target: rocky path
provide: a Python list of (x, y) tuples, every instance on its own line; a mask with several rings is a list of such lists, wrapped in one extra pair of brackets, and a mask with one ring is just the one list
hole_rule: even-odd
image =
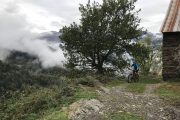
[[(99, 99), (105, 106), (103, 112), (109, 112), (124, 111), (134, 113), (141, 116), (146, 120), (180, 120), (180, 116), (178, 116), (180, 113), (172, 113), (174, 112), (172, 108), (165, 105), (162, 99), (161, 99), (157, 96), (149, 94), (150, 93), (151, 93), (155, 87), (156, 86), (151, 86), (146, 87), (149, 89), (143, 94), (136, 94), (124, 91), (121, 90), (123, 89), (116, 88), (112, 88), (109, 93), (105, 93), (99, 94)], [(151, 88), (149, 87), (153, 87)]]
[(98, 95), (99, 95), (98, 100), (92, 99), (94, 100), (81, 100), (75, 103), (70, 106), (70, 110), (69, 119), (74, 120), (100, 120), (100, 116), (103, 114), (107, 114), (117, 112), (119, 111), (128, 112), (139, 115), (140, 116), (145, 120), (180, 120), (180, 109), (175, 108), (171, 106), (167, 106), (164, 102), (162, 98), (159, 98), (159, 97), (152, 94), (155, 89), (158, 85), (159, 84), (153, 85), (147, 85), (146, 88), (145, 92), (142, 94), (137, 94), (128, 92), (122, 87), (117, 87), (107, 88), (102, 86), (101, 85), (97, 91)]

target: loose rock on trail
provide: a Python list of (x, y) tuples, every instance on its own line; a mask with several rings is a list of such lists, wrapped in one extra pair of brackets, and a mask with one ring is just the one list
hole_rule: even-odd
[(180, 120), (180, 108), (177, 108), (173, 106), (167, 105), (164, 101), (164, 99), (152, 94), (152, 93), (157, 86), (158, 85), (147, 85), (146, 88), (145, 92), (142, 94), (132, 93), (128, 92), (122, 87), (117, 87), (107, 88), (102, 86), (101, 85), (97, 91), (96, 89), (98, 96), (98, 100), (94, 99), (88, 100), (83, 99), (72, 104), (69, 108), (69, 119), (72, 120), (100, 120), (101, 116), (101, 115), (114, 113), (119, 111), (128, 112), (135, 114), (142, 117), (145, 120)]

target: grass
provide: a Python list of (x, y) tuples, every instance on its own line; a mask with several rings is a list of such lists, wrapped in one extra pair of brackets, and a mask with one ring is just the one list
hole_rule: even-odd
[(81, 89), (79, 88), (76, 93), (75, 92), (74, 98), (76, 101), (83, 98), (86, 99), (93, 99), (97, 98), (97, 93), (92, 89)]
[(144, 76), (146, 75), (141, 75), (140, 78), (139, 83), (148, 84), (156, 84), (161, 82), (162, 80), (162, 78), (160, 77), (155, 76), (151, 75), (148, 75)]
[(115, 80), (111, 80), (107, 82), (106, 82), (105, 86), (107, 87), (111, 87), (123, 85), (125, 82), (125, 80), (121, 79), (113, 79)]
[(68, 120), (68, 113), (66, 111), (60, 110), (56, 110), (58, 111), (53, 111), (44, 116), (42, 116), (44, 117), (38, 120)]
[(130, 92), (137, 93), (143, 93), (145, 90), (145, 84), (139, 83), (130, 83), (132, 84), (128, 84), (125, 89)]
[(5, 120), (6, 119), (26, 119), (30, 120), (31, 119), (36, 119), (43, 115), (44, 111), (45, 111), (48, 109), (55, 107), (59, 104), (60, 105), (61, 105), (59, 100), (58, 102), (58, 98), (60, 99), (59, 95), (60, 93), (57, 89), (45, 88), (35, 88), (37, 89), (32, 91), (35, 91), (29, 94), (25, 94), (25, 91), (22, 91), (18, 94), (20, 94), (16, 99), (16, 96), (13, 97), (13, 99), (7, 99), (0, 104), (1, 108), (4, 110), (2, 114), (1, 112), (1, 118)]
[[(84, 98), (85, 99), (90, 99), (97, 98), (97, 94), (96, 93), (92, 88), (90, 89), (83, 89), (78, 87), (74, 95), (68, 99), (65, 100), (67, 101), (63, 103), (64, 108), (65, 107), (68, 107), (71, 102), (69, 101), (73, 101), (74, 102)], [(50, 109), (44, 114), (48, 114), (44, 116), (40, 119), (38, 120), (68, 120), (68, 115), (67, 111), (63, 111), (60, 107), (60, 109)]]
[(163, 84), (160, 86), (155, 90), (155, 94), (159, 95), (160, 96), (164, 97), (172, 101), (172, 102), (170, 103), (175, 102), (173, 103), (178, 102), (180, 101), (180, 82), (172, 82), (174, 83), (169, 83)]
[(172, 79), (168, 79), (167, 82), (170, 83), (179, 83), (180, 82), (180, 78), (174, 78)]
[[(146, 75), (145, 77), (145, 75), (141, 75), (138, 83), (136, 84), (140, 83), (141, 84), (156, 84), (162, 82), (162, 78), (160, 77), (150, 75)], [(125, 85), (127, 84), (126, 80), (127, 82), (127, 78), (121, 78), (117, 79), (118, 78), (110, 80), (104, 84), (106, 87), (111, 87)]]
[(150, 75), (149, 76), (141, 75), (140, 78), (139, 82), (135, 83), (128, 83), (127, 84), (126, 79), (116, 79), (106, 82), (108, 83), (103, 84), (107, 87), (123, 86), (124, 86), (127, 91), (135, 93), (143, 93), (145, 91), (146, 85), (147, 84), (156, 84), (161, 82), (162, 80), (162, 78)]
[[(2, 110), (4, 111), (0, 111), (0, 116), (2, 120), (9, 120), (7, 119), (16, 120), (18, 119), (21, 120), (25, 119), (28, 120), (40, 119), (45, 120), (54, 120), (58, 119), (63, 120), (67, 120), (67, 116), (66, 112), (62, 111), (62, 107), (67, 107), (72, 103), (78, 100), (83, 98), (86, 99), (90, 99), (97, 98), (97, 95), (93, 88), (89, 89), (76, 88), (75, 92), (71, 95), (68, 93), (72, 92), (69, 88), (64, 91), (61, 89), (57, 87), (52, 87), (52, 86), (48, 88), (46, 87), (42, 87), (34, 88), (36, 87), (31, 88), (31, 87), (17, 93), (18, 95), (17, 97), (15, 93), (12, 98), (8, 99), (6, 99), (0, 103), (0, 108), (4, 109)], [(30, 93), (26, 91), (33, 89)]]
[[(52, 73), (43, 73), (36, 75), (29, 73), (29, 69), (20, 69), (19, 67), (1, 63), (0, 61), (0, 74), (1, 72), (0, 79), (0, 115), (1, 120), (32, 120), (44, 118), (45, 119), (51, 119), (53, 115), (54, 117), (52, 118), (66, 120), (65, 118), (67, 118), (65, 113), (61, 111), (61, 107), (67, 106), (77, 100), (77, 95), (80, 99), (82, 97), (86, 97), (90, 96), (89, 98), (93, 96), (93, 95), (89, 93), (85, 96), (86, 94), (83, 90), (82, 92), (78, 91), (75, 95), (75, 91), (76, 91), (74, 86), (72, 86), (72, 81), (70, 84), (68, 80), (68, 78), (61, 76), (60, 78), (56, 73), (52, 75)], [(54, 72), (54, 70), (51, 71)], [(57, 74), (59, 70), (55, 70), (58, 71)], [(46, 116), (45, 118), (43, 117)]]
[[(72, 103), (81, 99), (97, 99), (97, 94), (94, 87), (94, 81), (97, 77), (82, 77), (78, 82), (82, 84), (87, 86), (83, 88), (77, 87), (70, 81), (72, 83), (68, 83), (70, 79), (66, 79), (66, 77), (62, 78), (57, 77), (55, 72), (52, 76), (50, 73), (37, 76), (33, 76), (28, 74), (23, 76), (19, 69), (18, 75), (16, 72), (10, 72), (12, 74), (9, 76), (3, 76), (6, 78), (2, 78), (3, 82), (3, 86), (0, 87), (7, 91), (3, 91), (4, 98), (0, 100), (0, 118), (3, 120), (36, 120), (34, 119), (43, 120), (68, 120), (68, 113), (61, 108), (68, 107)], [(116, 77), (99, 77), (106, 82), (103, 84), (107, 87), (120, 86), (125, 86), (129, 92), (139, 93), (143, 93), (145, 89), (145, 84), (153, 84), (160, 83), (161, 79), (156, 77), (148, 76), (140, 76), (140, 80), (139, 83), (131, 83), (129, 84), (125, 82), (125, 79)], [(180, 101), (180, 95), (178, 91), (180, 91), (180, 86), (175, 83), (168, 83), (172, 85), (161, 86), (156, 90), (156, 94), (167, 97), (174, 98)], [(106, 116), (104, 120), (142, 120), (138, 116), (124, 112), (119, 113), (114, 113)], [(9, 68), (8, 67), (5, 73), (9, 73)], [(92, 87), (86, 87), (90, 85)], [(12, 67), (12, 71), (14, 70)], [(19, 82), (16, 81), (19, 80)]]
[(142, 118), (138, 116), (128, 112), (115, 112), (117, 113), (113, 113), (108, 115), (104, 115), (101, 120), (144, 120)]

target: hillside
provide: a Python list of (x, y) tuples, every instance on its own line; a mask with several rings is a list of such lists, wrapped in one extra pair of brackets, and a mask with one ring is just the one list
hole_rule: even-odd
[(59, 74), (63, 74), (63, 69), (57, 68), (52, 68), (53, 70), (49, 69), (47, 70), (42, 68), (40, 63), (38, 61), (37, 57), (25, 53), (14, 51), (8, 58), (6, 62), (7, 63), (0, 62), (0, 98), (1, 103), (0, 106), (1, 110), (0, 112), (0, 116), (2, 120), (15, 119), (13, 120), (22, 119), (33, 119), (38, 118), (48, 109), (52, 108), (61, 107), (66, 100), (66, 96), (71, 95), (71, 91), (73, 94), (73, 91), (70, 86), (71, 86), (62, 75), (60, 78), (59, 76), (51, 73), (59, 71)]
[(7, 59), (6, 63), (0, 62), (0, 94), (1, 98), (0, 111), (0, 116), (2, 120), (36, 120), (34, 119), (43, 120), (66, 120), (70, 119), (75, 120), (113, 120), (117, 120), (121, 119), (144, 120), (164, 119), (173, 120), (179, 119), (180, 97), (179, 90), (180, 86), (179, 82), (162, 82), (161, 78), (157, 78), (152, 76), (140, 76), (140, 83), (126, 83), (126, 79), (119, 77), (109, 76), (111, 75), (98, 76), (93, 73), (87, 73), (75, 70), (71, 71), (60, 68), (43, 69), (35, 56), (29, 55), (25, 53), (14, 51), (11, 56)]

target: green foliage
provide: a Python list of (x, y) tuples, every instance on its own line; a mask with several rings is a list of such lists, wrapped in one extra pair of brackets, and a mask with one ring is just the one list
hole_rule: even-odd
[(172, 83), (179, 83), (180, 82), (180, 78), (171, 78), (167, 80), (167, 82)]
[(95, 85), (95, 78), (91, 76), (85, 76), (87, 77), (78, 78), (76, 82), (76, 84), (87, 85), (85, 86), (94, 87)]
[[(48, 88), (36, 87), (38, 88), (32, 87), (28, 88), (27, 86), (26, 89), (22, 91), (17, 91), (17, 93), (12, 92), (13, 96), (12, 98), (8, 99), (0, 99), (2, 100), (0, 106), (3, 111), (0, 111), (0, 116), (2, 120), (6, 120), (10, 119), (13, 120), (23, 120), (25, 119), (32, 120), (36, 119), (49, 120), (53, 119), (54, 120), (58, 119), (67, 120), (67, 114), (66, 112), (61, 110), (61, 108), (65, 106), (66, 107), (73, 102), (83, 98), (90, 99), (97, 98), (97, 93), (93, 90), (86, 90), (78, 88), (75, 92), (75, 90), (71, 88), (73, 87), (66, 86), (62, 89), (60, 89), (56, 86), (52, 86)], [(27, 92), (30, 91), (32, 92)]]
[(180, 91), (179, 93), (180, 89), (180, 83), (178, 82), (174, 83), (168, 83), (160, 86), (155, 90), (155, 94), (157, 94), (164, 97), (169, 98), (172, 104), (177, 101), (178, 103), (180, 100)]
[[(43, 72), (39, 72), (39, 74), (32, 73), (31, 70), (22, 68), (15, 64), (9, 64), (0, 62), (0, 109), (0, 118), (3, 120), (32, 120), (41, 118), (47, 111), (53, 108), (62, 108), (64, 105), (72, 103), (74, 99), (73, 96), (75, 95), (75, 91), (73, 86), (69, 83), (69, 79), (63, 76), (59, 77), (59, 75), (55, 74), (59, 69), (62, 73), (64, 71), (63, 70), (57, 68), (55, 71), (51, 70), (43, 70)], [(53, 73), (52, 75), (50, 74)]]
[[(133, 44), (135, 45), (130, 49), (134, 49), (135, 50), (131, 52), (131, 54), (140, 65), (141, 71), (142, 74), (146, 75), (150, 73), (150, 72), (155, 73), (160, 71), (162, 63), (161, 64), (162, 60), (161, 45), (153, 45), (152, 42), (153, 36), (149, 35), (146, 35), (143, 39), (139, 40), (137, 44)], [(149, 70), (152, 69), (151, 71)]]
[(114, 76), (116, 75), (113, 76), (108, 74), (105, 74), (101, 75), (97, 75), (95, 76), (98, 81), (105, 84), (116, 79), (117, 79), (119, 78)]
[[(1, 99), (1, 103), (0, 106), (3, 111), (0, 112), (0, 116), (2, 120), (6, 120), (10, 119), (13, 120), (35, 119), (43, 117), (47, 110), (54, 108), (60, 108), (64, 106), (65, 104), (69, 104), (73, 102), (73, 99), (74, 93), (70, 87), (66, 86), (65, 87), (61, 89), (56, 86), (52, 86), (48, 88), (36, 87), (38, 88), (32, 87), (34, 88), (26, 86), (26, 87), (27, 88), (22, 91), (17, 91), (17, 93), (12, 92), (12, 98), (8, 99)], [(32, 92), (27, 92), (30, 91)]]
[(131, 1), (127, 0), (103, 0), (102, 4), (95, 2), (91, 5), (90, 0), (87, 5), (80, 5), (81, 18), (80, 26), (75, 23), (71, 24), (69, 27), (65, 26), (59, 31), (63, 34), (59, 37), (63, 43), (61, 46), (68, 60), (67, 66), (71, 68), (78, 66), (82, 68), (88, 68), (90, 67), (96, 69), (99, 73), (103, 73), (105, 67), (104, 64), (113, 66), (110, 68), (115, 70), (123, 68), (127, 64), (122, 57), (122, 55), (126, 50), (127, 45), (130, 45), (131, 40), (138, 37), (142, 31), (139, 27), (140, 20), (137, 15), (139, 11), (135, 11), (135, 7), (134, 4), (136, 0)]
[[(16, 65), (12, 65), (0, 62), (0, 86), (1, 90), (0, 103), (0, 118), (3, 120), (23, 120), (46, 119), (57, 119), (67, 120), (67, 113), (62, 111), (62, 107), (67, 106), (72, 103), (82, 98), (87, 98), (89, 99), (98, 97), (97, 96), (94, 90), (83, 90), (79, 88), (75, 88), (74, 79), (83, 76), (86, 72), (81, 75), (81, 71), (77, 71), (78, 75), (73, 77), (65, 77), (72, 73), (63, 72), (65, 70), (58, 68), (54, 68), (42, 70), (39, 74), (35, 74), (31, 73), (28, 69), (20, 68)], [(87, 80), (92, 80), (94, 77), (83, 77)], [(60, 73), (57, 72), (60, 71)], [(65, 74), (60, 74), (63, 73)]]
[(93, 99), (97, 98), (97, 93), (93, 90), (88, 89), (90, 90), (80, 89), (78, 89), (76, 93), (75, 94), (74, 99), (77, 100), (84, 98), (87, 99)]
[(12, 65), (11, 67), (11, 65), (0, 62), (0, 93), (1, 95), (4, 89), (9, 89), (13, 90), (19, 88), (21, 88), (22, 84), (22, 81), (27, 82), (28, 80), (27, 81), (29, 74), (27, 72), (22, 70), (17, 67)]
[(51, 111), (51, 113), (50, 113), (47, 115), (46, 115), (41, 119), (38, 120), (68, 120), (68, 114), (65, 112), (61, 110), (57, 110), (59, 111)]
[(116, 78), (111, 80), (110, 80), (104, 84), (106, 85), (104, 86), (111, 87), (124, 85), (124, 83), (126, 83), (124, 78)]
[(44, 74), (46, 74), (54, 76), (59, 76), (57, 77), (61, 76), (60, 77), (64, 76), (68, 76), (70, 74), (67, 74), (71, 71), (66, 70), (68, 69), (57, 67), (54, 67), (50, 68), (42, 69), (41, 73)]
[(137, 83), (130, 83), (132, 84), (128, 84), (126, 87), (126, 91), (127, 90), (130, 92), (139, 93), (143, 93), (145, 90), (145, 84)]
[[(6, 96), (9, 94), (5, 92), (10, 90), (13, 91), (24, 89), (27, 86), (35, 86), (33, 85), (45, 87), (52, 85), (56, 85), (60, 87), (61, 87), (68, 83), (68, 80), (62, 77), (58, 77), (58, 74), (57, 76), (50, 73), (46, 72), (42, 72), (38, 74), (32, 74), (29, 69), (24, 69), (19, 67), (15, 65), (12, 65), (5, 63), (0, 62), (0, 96)], [(62, 69), (61, 71), (63, 71)]]
[(132, 52), (132, 56), (135, 58), (136, 62), (140, 64), (141, 70), (143, 74), (145, 74), (149, 73), (150, 67), (149, 63), (148, 62), (149, 58), (150, 59), (149, 53), (150, 55), (150, 48), (145, 46), (145, 45), (140, 44), (136, 44), (133, 46), (133, 50), (134, 49), (136, 50)]
[[(86, 99), (92, 99), (97, 98), (97, 96), (96, 92), (92, 89), (86, 89), (76, 88), (76, 90), (75, 92), (73, 88), (73, 95), (71, 96), (64, 94), (63, 90), (60, 94), (59, 93), (56, 97), (55, 95), (55, 100), (58, 101), (56, 105), (57, 105), (56, 107), (52, 106), (54, 107), (51, 106), (47, 109), (42, 109), (43, 112), (40, 112), (40, 114), (36, 114), (37, 117), (43, 119), (55, 119), (62, 118), (60, 119), (65, 120), (67, 119), (67, 115), (66, 111), (62, 111), (61, 107), (68, 107), (68, 105), (74, 102), (83, 98)], [(67, 90), (66, 94), (67, 93), (70, 91), (72, 94), (72, 91), (65, 89)], [(46, 116), (43, 114), (47, 114), (47, 116)], [(47, 99), (46, 97), (45, 99)], [(53, 102), (52, 100), (51, 102)], [(54, 118), (51, 118), (52, 117)]]
[(62, 92), (62, 96), (69, 97), (73, 96), (75, 92), (75, 89), (71, 86), (66, 85), (66, 86), (63, 87)]
[(156, 84), (162, 82), (162, 78), (158, 76), (150, 75), (141, 75), (140, 78), (139, 83), (148, 84)]
[(142, 118), (138, 116), (131, 113), (124, 112), (120, 111), (122, 112), (113, 113), (108, 115), (104, 115), (101, 120), (144, 120)]
[(78, 78), (80, 78), (86, 76), (87, 74), (91, 74), (91, 71), (86, 70), (82, 69), (84, 70), (74, 69), (69, 69), (71, 70), (67, 70), (69, 71), (65, 74), (67, 78), (73, 79)]
[(149, 73), (152, 62), (152, 54), (153, 50), (152, 52), (151, 40), (152, 40), (151, 36), (147, 36), (145, 37), (141, 40), (139, 42), (140, 45), (142, 46), (140, 51), (137, 51), (141, 53), (135, 57), (137, 58), (139, 63), (140, 63), (142, 69), (142, 73), (146, 75)]
[(162, 78), (160, 77), (155, 76), (151, 75), (145, 75), (147, 76), (141, 75), (139, 81), (136, 83), (127, 83), (127, 78), (120, 78), (116, 77), (112, 78), (105, 83), (104, 84), (105, 86), (110, 87), (120, 86), (123, 87), (127, 87), (127, 91), (128, 89), (133, 92), (133, 91), (137, 92), (136, 91), (138, 92), (138, 90), (141, 94), (144, 90), (144, 86), (146, 86), (146, 84), (157, 84), (162, 82)]

